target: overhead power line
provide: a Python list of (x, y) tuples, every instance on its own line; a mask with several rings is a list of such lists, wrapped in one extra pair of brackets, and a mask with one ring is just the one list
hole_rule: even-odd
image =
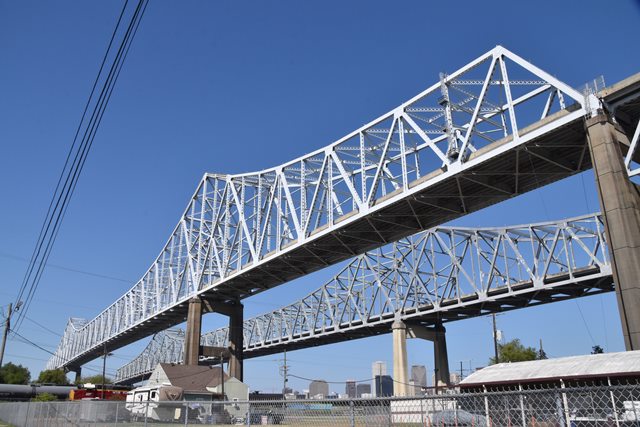
[[(36, 292), (49, 257), (80, 176), (121, 70), (148, 4), (148, 0), (139, 0), (133, 12), (128, 11), (128, 0), (126, 0), (122, 8), (82, 115), (55, 189), (44, 221), (28, 265), (16, 299), (16, 306), (22, 300), (22, 308), (18, 310), (15, 330), (19, 329)], [(129, 16), (129, 23), (124, 28), (122, 19)], [(105, 77), (105, 65), (111, 60), (111, 65)], [(99, 95), (96, 96), (98, 85), (102, 85)], [(119, 46), (114, 53), (114, 48), (119, 41)]]

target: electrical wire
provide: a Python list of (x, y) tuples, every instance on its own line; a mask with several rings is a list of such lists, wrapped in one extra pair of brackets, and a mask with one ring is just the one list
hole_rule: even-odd
[[(49, 205), (45, 219), (41, 227), (37, 242), (32, 253), (28, 268), (20, 288), (16, 303), (19, 302), (25, 290), (38, 258), (46, 235), (51, 224), (52, 216), (52, 208), (57, 195), (60, 189), (60, 185), (65, 175), (72, 154), (76, 145), (78, 136), (85, 118), (98, 82), (112, 45), (118, 30), (122, 18), (128, 4), (128, 0), (126, 0), (120, 14), (115, 28), (113, 32), (96, 78), (94, 81), (90, 95), (86, 103), (70, 149), (68, 153), (62, 170), (58, 179), (54, 193)], [(57, 198), (56, 207), (61, 199)]]
[[(94, 277), (127, 283), (131, 283), (131, 280), (124, 279), (102, 274), (73, 268), (60, 265), (56, 264), (47, 263), (47, 268), (55, 268), (61, 270), (82, 274)], [(6, 253), (0, 252), (0, 257), (12, 259), (20, 261), (29, 262), (29, 259), (13, 255)]]
[[(122, 19), (127, 9), (128, 0), (124, 4), (111, 38), (82, 116), (51, 201), (35, 247), (28, 266), (16, 300), (16, 305), (22, 301), (23, 305), (22, 309), (17, 310), (16, 331), (20, 328), (25, 314), (29, 309), (40, 282), (43, 273), (63, 220), (92, 146), (98, 129), (127, 55), (148, 4), (148, 0), (139, 0), (110, 68), (92, 112), (91, 116), (85, 126), (85, 120), (90, 106), (93, 102), (95, 91), (102, 78), (104, 67), (112, 51), (112, 47), (121, 26)], [(78, 136), (83, 133), (79, 145)]]
[[(29, 290), (25, 303), (24, 312), (28, 311), (33, 295), (37, 288), (52, 248), (60, 229), (59, 225), (64, 217), (68, 208), (70, 199), (75, 190), (80, 175), (84, 167), (86, 160), (102, 118), (123, 64), (130, 45), (132, 30), (137, 30), (138, 26), (136, 23), (141, 10), (143, 14), (147, 4), (146, 0), (140, 0), (120, 46), (105, 82), (95, 109), (89, 122), (90, 124), (84, 132), (83, 139), (83, 144), (75, 156), (74, 161), (75, 168), (70, 180), (68, 175), (65, 186), (68, 190), (64, 198), (52, 236), (46, 247), (43, 260), (38, 267), (33, 285)], [(19, 314), (17, 328), (20, 327), (22, 319)]]
[(25, 315), (25, 319), (29, 321), (38, 326), (44, 330), (59, 337), (62, 337), (62, 335), (52, 330), (38, 322)]
[[(15, 330), (11, 330), (10, 332), (21, 339), (24, 343), (28, 344), (45, 352), (55, 356), (56, 354), (53, 352), (32, 341), (20, 334), (16, 331)], [(84, 368), (88, 370), (100, 373), (102, 373), (102, 369), (95, 368), (91, 368), (90, 366), (85, 365)], [(115, 373), (111, 372), (106, 372), (111, 375), (115, 375)]]

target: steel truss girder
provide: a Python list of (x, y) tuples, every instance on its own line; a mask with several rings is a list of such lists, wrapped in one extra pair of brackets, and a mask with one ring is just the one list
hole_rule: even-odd
[[(605, 229), (600, 215), (594, 214), (559, 221), (510, 227), (480, 228), (438, 227), (356, 257), (326, 284), (299, 301), (271, 312), (244, 321), (244, 358), (279, 352), (283, 348), (301, 348), (389, 332), (392, 322), (398, 317), (407, 322), (417, 322), (428, 325), (440, 321), (452, 321), (493, 312), (535, 305), (613, 290), (611, 269), (606, 242)], [(138, 360), (146, 354), (153, 360), (180, 362), (182, 355), (176, 355), (174, 359), (145, 350), (141, 356), (119, 371), (118, 376), (122, 381), (132, 378), (138, 379), (151, 371), (154, 365)], [(201, 344), (207, 346), (228, 347), (228, 328), (221, 328), (202, 335)]]
[(184, 346), (184, 331), (170, 328), (155, 335), (140, 355), (137, 356), (133, 361), (118, 369), (115, 380), (118, 384), (127, 379), (138, 378), (141, 372), (150, 373), (156, 367), (158, 363), (170, 363), (181, 362), (183, 358)]
[[(405, 103), (328, 146), (280, 166), (255, 173), (232, 175), (206, 174), (160, 255), (134, 287), (85, 326), (66, 335), (46, 367), (53, 368), (84, 363), (98, 356), (104, 344), (116, 348), (179, 322), (187, 300), (197, 294), (221, 302), (241, 299), (374, 248), (586, 169), (590, 165), (581, 123), (586, 112), (584, 98), (580, 93), (499, 45)], [(440, 102), (442, 85), (447, 86), (447, 112)], [(456, 156), (447, 155), (447, 146), (455, 138), (457, 142)]]
[(640, 120), (637, 125), (633, 136), (631, 141), (630, 146), (625, 158), (625, 164), (629, 177), (640, 175), (640, 165), (637, 163), (633, 163), (633, 160), (640, 157)]

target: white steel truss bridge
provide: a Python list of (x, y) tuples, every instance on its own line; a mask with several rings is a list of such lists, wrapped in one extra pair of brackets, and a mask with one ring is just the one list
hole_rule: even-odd
[[(519, 226), (492, 228), (437, 227), (356, 257), (326, 284), (299, 301), (271, 312), (244, 321), (244, 357), (248, 358), (281, 352), (285, 347), (289, 350), (314, 346), (388, 333), (395, 318), (427, 326), (471, 317), (605, 292), (613, 290), (612, 274), (602, 217), (596, 214), (558, 221)], [(118, 370), (116, 379), (120, 382), (135, 382), (148, 375), (159, 362), (182, 362), (185, 336), (178, 330), (160, 332), (136, 359)], [(222, 328), (202, 335), (201, 346), (228, 347), (228, 328)]]
[[(325, 147), (280, 166), (254, 173), (231, 175), (205, 174), (170, 238), (152, 266), (130, 290), (91, 321), (72, 318), (47, 368), (76, 368), (101, 355), (106, 346), (110, 351), (180, 323), (186, 319), (188, 300), (195, 296), (219, 304), (235, 302), (322, 268), (350, 258), (590, 168), (591, 164), (585, 128), (585, 116), (605, 105), (594, 95), (584, 95), (499, 45), (457, 71), (441, 75), (435, 84), (396, 108)], [(608, 96), (613, 99), (620, 93), (619, 89)], [(627, 98), (617, 102), (628, 105)], [(632, 108), (630, 119), (635, 124)]]

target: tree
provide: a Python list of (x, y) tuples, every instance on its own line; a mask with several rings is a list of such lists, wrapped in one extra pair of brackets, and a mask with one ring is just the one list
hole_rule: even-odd
[(10, 362), (0, 368), (0, 382), (7, 384), (20, 384), (24, 385), (28, 384), (31, 377), (29, 370), (21, 365), (16, 365)]
[(28, 369), (21, 365), (15, 365), (10, 362), (0, 368), (0, 382), (4, 384), (29, 384), (29, 380), (31, 379), (31, 374)]
[[(99, 385), (103, 384), (103, 376), (100, 374), (81, 378), (79, 382), (81, 384), (91, 383), (94, 384)], [(108, 377), (104, 377), (104, 384), (113, 384), (113, 380)]]
[[(501, 363), (508, 362), (516, 362), (534, 360), (538, 359), (538, 351), (532, 347), (526, 347), (521, 343), (519, 339), (514, 339), (503, 344), (498, 344), (498, 350), (499, 360)], [(496, 364), (495, 358), (490, 358), (490, 364)]]
[(63, 369), (54, 369), (52, 370), (44, 370), (40, 372), (37, 382), (43, 384), (68, 385), (69, 382)]
[(603, 348), (599, 345), (596, 345), (592, 347), (592, 351), (591, 354), (600, 354), (604, 353), (604, 352)]
[(32, 401), (37, 402), (44, 402), (53, 401), (57, 400), (56, 396), (50, 393), (38, 393), (32, 400)]

